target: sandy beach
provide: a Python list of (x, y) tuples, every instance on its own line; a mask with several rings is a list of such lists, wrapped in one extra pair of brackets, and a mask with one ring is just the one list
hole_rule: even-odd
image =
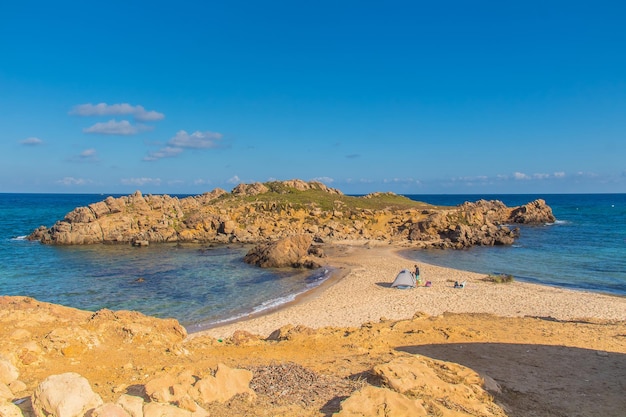
[[(148, 404), (156, 399), (147, 394), (147, 384), (163, 381), (179, 386), (178, 378), (191, 374), (201, 378), (211, 375), (220, 363), (233, 368), (253, 370), (256, 400), (241, 395), (225, 402), (197, 399), (211, 416), (328, 416), (340, 410), (345, 399), (365, 384), (370, 391), (386, 387), (374, 374), (376, 367), (391, 363), (401, 364), (409, 380), (417, 374), (407, 366), (420, 366), (420, 383), (419, 398), (425, 405), (458, 415), (479, 415), (521, 417), (604, 416), (621, 417), (626, 406), (623, 383), (626, 369), (626, 298), (517, 282), (498, 284), (485, 281), (486, 275), (420, 264), (421, 277), (433, 285), (400, 291), (389, 287), (399, 270), (413, 267), (414, 261), (402, 257), (398, 246), (352, 242), (325, 247), (327, 265), (337, 272), (322, 286), (285, 307), (256, 317), (189, 335), (175, 320), (154, 318), (135, 312), (102, 310), (95, 313), (42, 302), (24, 297), (0, 297), (0, 356), (13, 363), (17, 369), (8, 399), (18, 399), (23, 416), (32, 417), (31, 394), (46, 377), (71, 371), (85, 377), (104, 401), (119, 401), (124, 394), (134, 396)], [(476, 375), (472, 381), (480, 381), (480, 390), (469, 381), (464, 388), (457, 384), (469, 375)], [(443, 384), (451, 390), (444, 394), (426, 388)], [(474, 393), (487, 388), (489, 395), (466, 395), (469, 385)], [(464, 289), (454, 288), (454, 281), (467, 282)], [(179, 406), (183, 403), (172, 400), (170, 405)], [(442, 369), (451, 374), (441, 377)]]
[[(337, 267), (339, 276), (315, 292), (283, 308), (264, 315), (195, 333), (189, 337), (207, 335), (217, 338), (230, 337), (237, 329), (264, 336), (285, 325), (300, 325), (316, 329), (328, 326), (339, 327), (351, 327), (382, 319), (394, 320), (409, 319), (419, 312), (435, 317), (445, 313), (488, 313), (503, 317), (536, 317), (563, 320), (591, 319), (626, 321), (626, 298), (520, 282), (497, 284), (485, 281), (486, 275), (420, 263), (421, 279), (431, 281), (431, 286), (405, 290), (391, 289), (390, 285), (398, 272), (404, 268), (413, 269), (414, 261), (402, 257), (399, 252), (403, 248), (382, 244), (351, 242), (335, 244), (327, 250), (326, 264)], [(467, 283), (464, 289), (453, 288), (455, 281)]]

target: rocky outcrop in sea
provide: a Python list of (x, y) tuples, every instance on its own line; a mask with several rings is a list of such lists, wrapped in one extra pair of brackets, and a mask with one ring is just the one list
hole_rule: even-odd
[(27, 238), (47, 244), (72, 245), (103, 243), (120, 243), (138, 245), (166, 242), (231, 243), (259, 243), (276, 241), (293, 235), (309, 235), (317, 242), (357, 240), (374, 240), (416, 247), (463, 248), (475, 245), (510, 245), (518, 235), (520, 229), (508, 227), (512, 224), (542, 224), (556, 221), (551, 209), (543, 200), (537, 200), (522, 206), (509, 208), (498, 200), (469, 202), (456, 207), (440, 207), (418, 202), (390, 193), (376, 193), (361, 197), (348, 196), (321, 183), (292, 180), (280, 182), (239, 184), (230, 193), (219, 188), (201, 195), (180, 198), (163, 195), (144, 195), (138, 191), (131, 195), (117, 198), (111, 197), (85, 207), (78, 207), (51, 227), (41, 226)]

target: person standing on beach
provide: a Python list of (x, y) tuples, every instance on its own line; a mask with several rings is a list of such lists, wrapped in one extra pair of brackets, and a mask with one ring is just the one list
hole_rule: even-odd
[(415, 270), (414, 275), (418, 285), (421, 284), (420, 272), (419, 268), (417, 264), (414, 265)]

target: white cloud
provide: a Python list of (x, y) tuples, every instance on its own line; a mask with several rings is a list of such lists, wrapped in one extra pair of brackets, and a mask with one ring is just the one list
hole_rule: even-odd
[(561, 172), (563, 171), (559, 172), (555, 172), (554, 175), (555, 178), (564, 178), (566, 176), (565, 172)]
[(84, 133), (89, 133), (111, 135), (133, 135), (138, 133), (140, 129), (132, 124), (126, 120), (119, 121), (119, 122), (113, 119), (107, 122), (103, 122), (97, 123), (90, 127), (83, 130)]
[(481, 175), (483, 176), (473, 176), (455, 177), (451, 179), (452, 181), (457, 182), (484, 182), (489, 180), (488, 176)]
[(140, 178), (132, 178), (120, 179), (122, 180), (120, 182), (124, 185), (142, 186), (145, 185), (157, 185), (157, 186), (161, 184), (161, 179), (159, 178), (149, 178), (144, 177)]
[(79, 154), (79, 157), (85, 159), (91, 158), (95, 158), (97, 153), (95, 149), (91, 148), (83, 151)]
[(334, 181), (334, 179), (330, 177), (317, 177), (312, 180), (315, 181), (321, 182), (327, 184), (333, 183)]
[(57, 181), (58, 184), (61, 184), (67, 186), (79, 186), (89, 184), (93, 182), (90, 180), (79, 178), (69, 177), (65, 177), (62, 179)]
[(550, 174), (540, 173), (536, 173), (534, 174), (533, 174), (532, 178), (535, 179), (541, 180), (548, 179), (550, 178)]
[(136, 121), (156, 121), (161, 120), (165, 117), (164, 114), (154, 111), (147, 111), (142, 105), (133, 106), (127, 103), (115, 104), (110, 105), (103, 103), (95, 104), (88, 103), (75, 106), (69, 113), (70, 115), (85, 116), (100, 116), (123, 115), (132, 115)]
[(595, 173), (591, 172), (578, 171), (576, 174), (577, 177), (590, 178), (595, 178), (599, 177), (599, 175)]
[(25, 139), (24, 139), (19, 142), (20, 143), (27, 146), (37, 146), (43, 144), (43, 140), (40, 139), (36, 137), (29, 137)]
[(343, 181), (347, 184), (375, 184), (373, 183), (377, 182), (369, 178), (360, 178), (357, 180), (356, 180), (352, 178), (347, 178)]
[(222, 134), (208, 131), (204, 132), (196, 131), (190, 135), (185, 130), (180, 130), (167, 143), (166, 147), (154, 152), (149, 153), (143, 160), (146, 161), (154, 161), (163, 158), (176, 156), (184, 151), (184, 149), (201, 149), (218, 148), (222, 146), (220, 142), (222, 138)]
[(77, 155), (72, 156), (67, 159), (69, 162), (80, 163), (95, 163), (99, 162), (96, 149), (91, 148), (82, 151)]
[(189, 135), (185, 130), (180, 130), (174, 137), (169, 140), (168, 144), (175, 147), (200, 149), (209, 148), (214, 148), (219, 147), (219, 142), (222, 138), (222, 134), (208, 131), (204, 132), (197, 131)]
[(513, 175), (515, 180), (527, 180), (531, 178), (527, 175), (523, 173), (519, 172), (515, 172)]
[(236, 175), (227, 180), (227, 183), (234, 184), (239, 184), (241, 182), (240, 178)]
[(211, 184), (211, 180), (199, 179), (197, 179), (193, 181), (194, 186), (195, 185), (206, 185)]
[(412, 178), (393, 178), (391, 179), (383, 179), (383, 183), (388, 184), (386, 183), (404, 184), (408, 184), (419, 183), (419, 180), (416, 180)]
[(159, 151), (151, 152), (142, 159), (145, 161), (154, 161), (160, 159), (169, 157), (173, 157), (181, 153), (184, 150), (181, 148), (171, 147), (167, 147), (163, 148)]

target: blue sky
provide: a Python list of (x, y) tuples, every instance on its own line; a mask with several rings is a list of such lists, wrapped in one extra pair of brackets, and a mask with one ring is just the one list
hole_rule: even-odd
[(319, 180), (348, 194), (389, 191), (408, 194), (626, 192), (626, 3), (619, 1), (438, 1), (284, 1), (172, 2), (106, 1), (23, 1), (0, 4), (0, 192), (129, 193), (139, 190), (145, 193), (196, 194), (219, 187), (229, 190), (237, 183), (289, 179)]

